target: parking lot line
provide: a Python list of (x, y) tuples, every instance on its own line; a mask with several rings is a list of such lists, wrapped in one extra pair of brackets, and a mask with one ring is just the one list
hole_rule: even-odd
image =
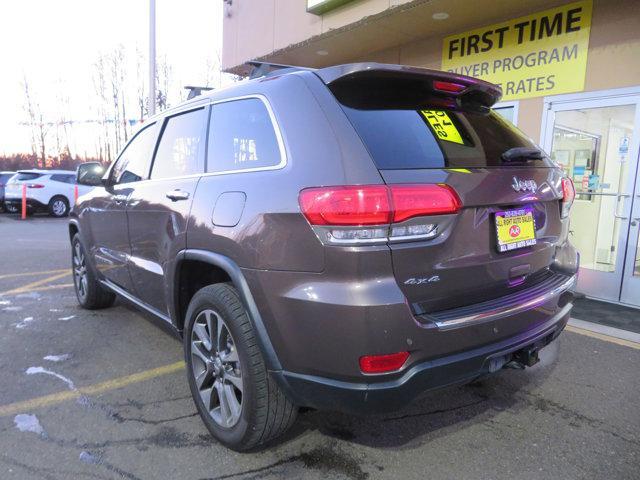
[(70, 269), (66, 269), (61, 273), (47, 277), (43, 279), (38, 280), (17, 288), (3, 292), (0, 292), (0, 295), (10, 295), (22, 293), (26, 293), (30, 291), (34, 290), (38, 287), (45, 284), (59, 279), (68, 276), (72, 273)]
[(628, 347), (640, 350), (640, 344), (632, 341), (614, 337), (600, 333), (570, 325), (565, 326), (565, 330), (582, 335), (587, 336), (611, 343)]
[(0, 417), (9, 416), (24, 412), (28, 412), (38, 408), (59, 404), (69, 400), (76, 399), (84, 395), (97, 395), (112, 390), (118, 389), (133, 384), (139, 383), (150, 379), (169, 374), (182, 370), (185, 365), (184, 361), (180, 361), (166, 365), (153, 369), (143, 371), (126, 376), (116, 378), (96, 384), (56, 393), (0, 406)]
[(7, 274), (0, 275), (0, 280), (2, 279), (29, 276), (50, 275), (69, 271), (69, 269), (58, 269), (56, 270), (39, 271), (31, 272), (27, 272)]

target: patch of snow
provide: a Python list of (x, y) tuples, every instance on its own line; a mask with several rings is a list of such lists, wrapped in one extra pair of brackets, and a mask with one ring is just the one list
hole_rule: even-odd
[(28, 324), (32, 322), (34, 319), (34, 317), (27, 317), (22, 320), (22, 321), (17, 324), (16, 323), (16, 328), (21, 329), (26, 328)]
[(76, 388), (72, 380), (62, 375), (44, 368), (40, 366), (36, 367), (29, 367), (26, 371), (26, 375), (40, 374), (44, 374), (56, 377), (66, 383), (69, 389), (76, 390)]
[(2, 309), (4, 311), (12, 312), (19, 311), (23, 309), (23, 307), (19, 306), (10, 306)]
[(39, 421), (36, 415), (26, 414), (19, 414), (14, 417), (14, 422), (16, 427), (19, 431), (24, 432), (31, 432), (40, 435), (44, 435), (44, 430)]
[(60, 362), (65, 361), (71, 358), (71, 354), (62, 354), (60, 355), (48, 355), (42, 358), (46, 361), (56, 362)]
[(67, 321), (71, 319), (75, 318), (75, 315), (71, 315), (69, 316), (63, 317), (59, 317), (58, 320), (65, 321)]

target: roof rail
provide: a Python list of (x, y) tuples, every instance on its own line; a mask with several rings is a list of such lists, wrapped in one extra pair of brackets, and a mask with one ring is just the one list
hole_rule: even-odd
[(188, 95), (187, 100), (189, 100), (197, 96), (199, 96), (204, 92), (213, 90), (213, 88), (211, 87), (193, 86), (187, 86), (183, 87), (189, 91)]
[(289, 69), (293, 71), (298, 70), (311, 70), (311, 69), (304, 67), (289, 65), (275, 63), (263, 61), (249, 61), (244, 63), (249, 68), (245, 75), (252, 79), (263, 77), (280, 70)]

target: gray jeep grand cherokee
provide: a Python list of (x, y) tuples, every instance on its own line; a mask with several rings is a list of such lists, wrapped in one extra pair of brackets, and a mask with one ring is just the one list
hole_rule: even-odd
[(282, 434), (294, 422), (298, 406), (358, 413), (399, 409), (425, 390), (469, 381), (512, 363), (534, 365), (538, 351), (558, 336), (569, 318), (579, 256), (568, 241), (569, 211), (575, 194), (572, 183), (528, 138), (490, 109), (502, 94), (496, 86), (472, 78), (405, 66), (362, 63), (318, 69), (276, 68), (262, 76), (196, 98), (147, 120), (101, 179), (103, 186), (81, 197), (72, 212), (69, 226), (76, 293), (81, 306), (91, 309), (111, 306), (116, 294), (173, 325), (182, 334), (190, 388), (203, 421), (216, 439), (232, 449), (247, 450)]

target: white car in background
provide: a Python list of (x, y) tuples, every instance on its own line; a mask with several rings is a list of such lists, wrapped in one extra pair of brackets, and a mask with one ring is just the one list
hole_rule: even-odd
[[(75, 201), (76, 172), (64, 170), (20, 170), (14, 176), (10, 178), (5, 187), (4, 201), (6, 210), (10, 212), (20, 212), (22, 203), (22, 187), (26, 184), (26, 200), (28, 213), (46, 212), (55, 217), (64, 217), (68, 214)], [(78, 185), (78, 194), (81, 195), (90, 191), (93, 187)]]

